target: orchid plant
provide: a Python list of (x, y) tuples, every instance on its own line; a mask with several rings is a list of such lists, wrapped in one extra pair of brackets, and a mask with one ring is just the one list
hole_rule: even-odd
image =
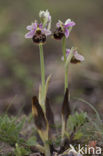
[[(73, 21), (70, 20), (72, 19), (67, 19), (64, 24), (63, 22), (59, 20), (56, 25), (56, 31), (54, 33), (54, 38), (60, 40), (62, 39), (62, 50), (64, 59), (63, 62), (64, 60), (65, 72), (65, 92), (67, 87), (68, 89), (68, 74), (66, 66), (67, 57), (66, 56), (66, 38), (67, 40), (69, 36), (73, 26), (75, 26), (75, 22)], [(71, 57), (71, 55), (68, 56)]]
[[(49, 81), (51, 76), (48, 77), (46, 82), (45, 78), (45, 74), (44, 57), (43, 46), (47, 39), (47, 36), (51, 35), (51, 16), (48, 10), (45, 11), (40, 11), (39, 15), (40, 19), (40, 24), (39, 22), (35, 20), (32, 24), (26, 27), (29, 32), (25, 35), (25, 38), (31, 38), (33, 42), (39, 46), (40, 55), (41, 73), (41, 84), (39, 88), (39, 99), (35, 96), (33, 96), (32, 101), (32, 112), (37, 130), (44, 145), (44, 147), (43, 148), (40, 144), (38, 149), (42, 152), (40, 153), (45, 153), (45, 156), (51, 156), (51, 148), (54, 152), (61, 153), (65, 151), (62, 149), (62, 145), (59, 151), (56, 151), (53, 145), (53, 138), (54, 138), (51, 133), (52, 130), (54, 130), (52, 126), (53, 124), (54, 126), (54, 118), (49, 101), (47, 97), (47, 92)], [(71, 113), (70, 106), (69, 107), (70, 101), (68, 95), (69, 94), (68, 85), (68, 68), (70, 63), (76, 63), (84, 61), (84, 57), (78, 53), (78, 51), (73, 47), (70, 49), (66, 49), (66, 40), (69, 36), (73, 26), (75, 26), (75, 22), (70, 19), (67, 19), (64, 24), (63, 22), (59, 20), (56, 25), (56, 29), (53, 34), (54, 38), (58, 40), (62, 40), (62, 50), (63, 52), (62, 61), (64, 61), (65, 77), (64, 98), (62, 106), (62, 121), (61, 140), (61, 144), (65, 144), (65, 137), (66, 129), (68, 118)], [(52, 143), (48, 143), (51, 139)], [(70, 140), (72, 143), (72, 140), (70, 136)]]
[[(35, 96), (32, 101), (33, 101), (32, 110), (35, 120), (35, 123), (37, 127), (38, 132), (43, 142), (45, 147), (46, 147), (45, 150), (46, 155), (50, 156), (50, 151), (48, 146), (46, 145), (49, 145), (45, 142), (48, 141), (48, 125), (44, 114), (45, 110), (45, 107), (44, 107), (46, 95), (47, 90), (48, 82), (50, 78), (49, 76), (46, 84), (45, 77), (45, 68), (44, 61), (43, 46), (46, 41), (47, 37), (47, 36), (51, 35), (51, 30), (50, 32), (51, 24), (51, 18), (50, 14), (48, 10), (44, 11), (40, 11), (39, 15), (40, 19), (40, 24), (36, 21), (30, 25), (26, 27), (29, 31), (25, 36), (25, 38), (32, 38), (33, 42), (37, 44), (39, 46), (40, 56), (41, 72), (41, 79), (42, 83), (39, 88), (39, 101), (38, 103), (38, 98), (37, 100)], [(45, 121), (45, 125), (44, 130), (39, 125), (37, 122), (38, 122), (37, 120)], [(42, 106), (39, 106), (39, 102), (40, 104)], [(39, 115), (39, 119), (38, 119), (38, 115)], [(44, 112), (42, 110), (43, 108)], [(39, 112), (40, 114), (38, 114)], [(40, 117), (41, 115), (41, 119)], [(37, 119), (36, 121), (36, 117)]]
[(51, 35), (51, 30), (50, 32), (51, 24), (51, 17), (49, 12), (48, 11), (48, 10), (44, 11), (40, 11), (39, 15), (41, 23), (40, 24), (36, 21), (30, 25), (26, 27), (29, 31), (25, 36), (25, 38), (32, 38), (33, 42), (37, 44), (39, 47), (40, 55), (41, 71), (41, 77), (42, 85), (40, 87), (39, 98), (40, 96), (39, 101), (42, 106), (43, 106), (45, 102), (46, 87), (45, 76), (45, 72), (44, 59), (43, 48), (43, 44), (46, 42), (47, 36)]
[[(65, 76), (65, 83), (64, 81), (65, 87), (64, 86), (65, 90), (64, 88), (65, 95), (68, 89), (68, 74), (69, 64), (71, 63), (75, 63), (73, 64), (78, 63), (84, 61), (84, 57), (77, 52), (79, 51), (75, 50), (77, 49), (73, 47), (70, 49), (66, 49), (66, 38), (67, 40), (73, 27), (74, 26), (76, 25), (74, 21), (71, 21), (71, 19), (67, 19), (64, 24), (63, 22), (59, 20), (56, 25), (56, 30), (53, 35), (54, 37), (54, 39), (61, 40), (62, 40), (62, 53), (63, 51), (62, 61), (64, 62)], [(63, 140), (66, 129), (66, 125), (67, 119), (64, 118), (65, 115), (62, 112), (62, 133), (61, 131), (62, 136), (62, 140)], [(69, 110), (67, 114), (68, 114), (67, 117), (69, 114)]]

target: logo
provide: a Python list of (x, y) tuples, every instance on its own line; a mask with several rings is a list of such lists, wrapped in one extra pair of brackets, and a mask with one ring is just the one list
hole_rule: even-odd
[(101, 147), (96, 147), (98, 146), (92, 147), (88, 146), (90, 145), (81, 146), (79, 143), (76, 150), (74, 146), (70, 144), (70, 148), (71, 148), (69, 152), (73, 152), (77, 154), (78, 156), (82, 156), (82, 155), (86, 154), (90, 155), (91, 154), (95, 155), (102, 154), (102, 150)]

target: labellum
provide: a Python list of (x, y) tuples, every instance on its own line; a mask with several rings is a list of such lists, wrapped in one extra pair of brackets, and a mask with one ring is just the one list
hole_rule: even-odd
[(74, 56), (72, 57), (70, 62), (73, 64), (76, 64), (82, 62), (79, 60), (77, 60)]
[(37, 30), (35, 34), (32, 39), (34, 43), (40, 44), (41, 43), (45, 43), (46, 41), (46, 35), (41, 32), (41, 30)]
[(60, 40), (63, 38), (64, 34), (64, 33), (61, 27), (60, 27), (58, 28), (57, 28), (53, 35), (55, 39)]

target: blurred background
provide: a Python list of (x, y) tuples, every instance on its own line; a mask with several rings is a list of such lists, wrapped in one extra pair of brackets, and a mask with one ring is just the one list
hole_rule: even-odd
[[(44, 10), (48, 9), (52, 16), (52, 31), (56, 30), (55, 29), (55, 25), (58, 19), (64, 21), (69, 18), (76, 22), (76, 25), (73, 29), (67, 42), (67, 48), (71, 48), (73, 46), (77, 47), (79, 52), (85, 57), (85, 61), (82, 64), (70, 65), (69, 72), (69, 83), (71, 95), (71, 105), (72, 109), (84, 110), (91, 113), (91, 111), (86, 104), (80, 102), (74, 99), (75, 97), (84, 99), (94, 105), (94, 107), (103, 115), (103, 0), (41, 0), (0, 0), (0, 113), (8, 111), (8, 113), (16, 115), (21, 109), (23, 113), (28, 114), (31, 110), (31, 101), (32, 95), (38, 95), (38, 89), (40, 82), (40, 72), (39, 51), (38, 46), (33, 44), (32, 40), (23, 38), (26, 32), (27, 34), (26, 26), (31, 24), (35, 19), (38, 19), (38, 14), (40, 10)], [(61, 60), (62, 53), (61, 48), (61, 41), (57, 41), (49, 37), (46, 44), (44, 45), (44, 49), (46, 72), (46, 76), (52, 73), (52, 78), (49, 86), (48, 95), (51, 101), (51, 105), (57, 108), (53, 111), (57, 112), (60, 111), (63, 98), (64, 90), (64, 71), (63, 64)]]

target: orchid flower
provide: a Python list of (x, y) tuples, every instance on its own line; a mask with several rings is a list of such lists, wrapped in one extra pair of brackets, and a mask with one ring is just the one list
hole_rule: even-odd
[[(85, 61), (84, 60), (84, 57), (83, 56), (79, 54), (77, 50), (73, 50), (73, 55), (70, 61), (70, 62), (75, 64), (81, 62)], [(71, 49), (66, 49), (66, 57), (68, 57), (70, 53)], [(62, 56), (61, 60), (62, 58), (62, 61), (64, 61), (64, 57)]]
[(73, 21), (70, 20), (72, 19), (67, 19), (64, 24), (63, 22), (59, 20), (56, 25), (56, 27), (57, 27), (55, 32), (54, 33), (54, 38), (57, 39), (61, 39), (65, 36), (67, 38), (68, 38), (71, 30), (74, 25), (75, 27), (75, 22)]
[(30, 31), (26, 34), (25, 33), (25, 38), (32, 38), (35, 43), (44, 43), (46, 41), (46, 37), (51, 34), (51, 31), (45, 28), (44, 29), (42, 24), (38, 24), (36, 20), (35, 22), (25, 28), (28, 28), (26, 29)]

